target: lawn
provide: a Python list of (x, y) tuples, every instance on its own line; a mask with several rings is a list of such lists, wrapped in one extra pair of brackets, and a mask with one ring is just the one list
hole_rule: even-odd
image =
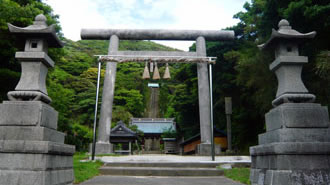
[(250, 172), (250, 168), (234, 168), (230, 169), (224, 169), (224, 175), (229, 178), (234, 180), (245, 184), (249, 184), (249, 185), (251, 184), (249, 180)]
[(80, 162), (80, 160), (87, 159), (88, 159), (88, 155), (84, 153), (76, 153), (73, 158), (74, 162), (73, 160), (74, 173), (75, 177), (74, 184), (77, 184), (84, 181), (89, 179), (99, 174), (99, 168), (104, 164), (100, 161), (96, 160), (95, 162), (91, 161), (85, 162)]

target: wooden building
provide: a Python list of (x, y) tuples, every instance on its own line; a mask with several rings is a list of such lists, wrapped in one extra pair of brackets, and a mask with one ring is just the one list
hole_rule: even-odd
[(162, 139), (164, 143), (164, 153), (167, 154), (174, 154), (178, 153), (178, 147), (177, 143), (176, 138), (164, 138)]
[[(185, 140), (181, 143), (180, 144), (181, 149), (183, 154), (195, 154), (197, 145), (201, 143), (200, 134), (198, 134), (194, 136), (186, 140)], [(216, 128), (214, 128), (214, 143), (218, 145), (220, 145), (222, 151), (225, 151), (227, 148), (227, 137), (226, 133)]]
[(111, 130), (110, 137), (110, 141), (114, 146), (114, 151), (115, 153), (124, 154), (131, 154), (132, 152), (132, 143), (134, 143), (135, 142), (137, 138), (137, 134), (126, 126), (122, 121), (119, 121), (116, 126), (112, 129)]

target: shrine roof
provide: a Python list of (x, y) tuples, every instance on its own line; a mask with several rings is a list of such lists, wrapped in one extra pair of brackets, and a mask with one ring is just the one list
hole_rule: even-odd
[(136, 137), (136, 132), (135, 132), (130, 129), (121, 121), (119, 121), (117, 125), (112, 129), (111, 130), (110, 137)]
[(175, 125), (174, 118), (132, 118), (131, 120), (131, 124), (137, 126), (139, 130), (140, 130), (145, 133), (150, 134), (160, 134), (164, 132), (164, 131), (171, 130), (176, 131), (176, 127)]

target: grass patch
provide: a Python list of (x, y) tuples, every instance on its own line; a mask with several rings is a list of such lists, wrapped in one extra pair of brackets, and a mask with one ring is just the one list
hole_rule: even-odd
[(250, 168), (233, 168), (231, 169), (223, 169), (224, 171), (224, 175), (229, 178), (242, 183), (250, 185), (251, 184), (249, 179), (250, 175)]
[(103, 164), (101, 161), (97, 160), (95, 162), (91, 161), (85, 162), (80, 162), (80, 160), (87, 159), (88, 159), (88, 155), (84, 153), (76, 153), (73, 158), (73, 163), (74, 173), (75, 177), (74, 184), (78, 184), (79, 183), (87, 180), (99, 174), (99, 169)]

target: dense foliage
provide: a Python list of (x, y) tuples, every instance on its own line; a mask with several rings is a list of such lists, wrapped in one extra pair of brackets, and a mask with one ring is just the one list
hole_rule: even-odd
[[(287, 19), (293, 28), (301, 32), (317, 31), (317, 37), (301, 47), (301, 55), (309, 56), (309, 63), (304, 67), (303, 78), (308, 89), (317, 96), (317, 101), (325, 105), (330, 105), (330, 89), (329, 85), (330, 59), (329, 47), (330, 38), (329, 34), (330, 26), (330, 2), (326, 0), (252, 0), (252, 2), (244, 5), (246, 11), (237, 13), (234, 17), (240, 20), (238, 24), (228, 29), (234, 30), (236, 34), (236, 41), (226, 42), (207, 42), (207, 55), (219, 57), (213, 69), (214, 123), (219, 128), (225, 130), (224, 97), (231, 96), (233, 100), (233, 136), (234, 148), (242, 152), (247, 152), (249, 146), (256, 144), (258, 134), (264, 131), (264, 115), (271, 107), (271, 102), (275, 96), (277, 83), (275, 75), (269, 71), (268, 66), (274, 58), (273, 53), (265, 53), (258, 50), (257, 45), (263, 43), (269, 38), (272, 28), (276, 28), (279, 21), (283, 18)], [(16, 51), (23, 50), (22, 43), (8, 33), (7, 23), (22, 27), (32, 24), (33, 18), (38, 14), (42, 13), (46, 15), (48, 24), (56, 24), (58, 33), (65, 45), (63, 49), (50, 49), (49, 54), (56, 63), (56, 67), (50, 70), (47, 80), (48, 94), (53, 100), (52, 105), (59, 113), (59, 129), (67, 134), (67, 143), (75, 144), (78, 150), (85, 150), (92, 137), (92, 127), (94, 112), (97, 72), (97, 60), (93, 55), (107, 53), (108, 41), (81, 41), (75, 42), (64, 38), (61, 33), (61, 28), (58, 22), (58, 16), (53, 14), (51, 7), (38, 0), (0, 0), (0, 85), (0, 101), (6, 100), (6, 93), (15, 88), (20, 76), (20, 65), (14, 58)], [(197, 72), (196, 65), (187, 64), (183, 65), (170, 65), (172, 80), (159, 80), (160, 86), (160, 115), (166, 117), (175, 117), (178, 127), (178, 134), (188, 138), (199, 132), (199, 124), (197, 78)], [(147, 81), (141, 80), (144, 64), (138, 63), (118, 64), (114, 103), (113, 124), (122, 119), (126, 124), (130, 118), (143, 116), (150, 93), (147, 87)], [(173, 50), (173, 49), (148, 41), (121, 41), (119, 50)], [(101, 76), (101, 96), (105, 66), (103, 64)], [(163, 75), (164, 67), (160, 65), (160, 71)], [(194, 51), (194, 44), (190, 49)]]
[[(309, 62), (304, 68), (302, 77), (308, 89), (317, 96), (317, 102), (327, 106), (330, 104), (330, 88), (329, 84), (330, 56), (330, 38), (329, 34), (330, 26), (330, 1), (306, 0), (252, 0), (251, 3), (245, 3), (244, 7), (246, 11), (237, 13), (234, 17), (240, 20), (238, 24), (228, 29), (235, 30), (236, 40), (232, 42), (207, 42), (207, 55), (219, 57), (213, 69), (214, 122), (217, 127), (226, 130), (226, 121), (224, 111), (224, 97), (231, 96), (233, 100), (233, 145), (235, 149), (241, 152), (247, 153), (249, 146), (257, 144), (257, 134), (264, 132), (264, 114), (272, 108), (271, 102), (275, 97), (277, 85), (277, 81), (274, 73), (270, 72), (268, 66), (273, 61), (274, 57), (273, 53), (260, 52), (256, 45), (263, 43), (269, 39), (272, 28), (278, 29), (277, 23), (284, 18), (288, 20), (293, 28), (303, 33), (317, 31), (317, 37), (301, 46), (300, 50), (300, 54), (309, 57)], [(168, 85), (169, 89), (167, 115), (176, 118), (181, 132), (186, 138), (191, 136), (199, 131), (198, 102), (198, 96), (196, 82), (196, 66), (186, 65), (180, 68), (176, 74), (174, 80), (178, 83), (175, 85)], [(192, 45), (191, 50), (196, 48)]]

